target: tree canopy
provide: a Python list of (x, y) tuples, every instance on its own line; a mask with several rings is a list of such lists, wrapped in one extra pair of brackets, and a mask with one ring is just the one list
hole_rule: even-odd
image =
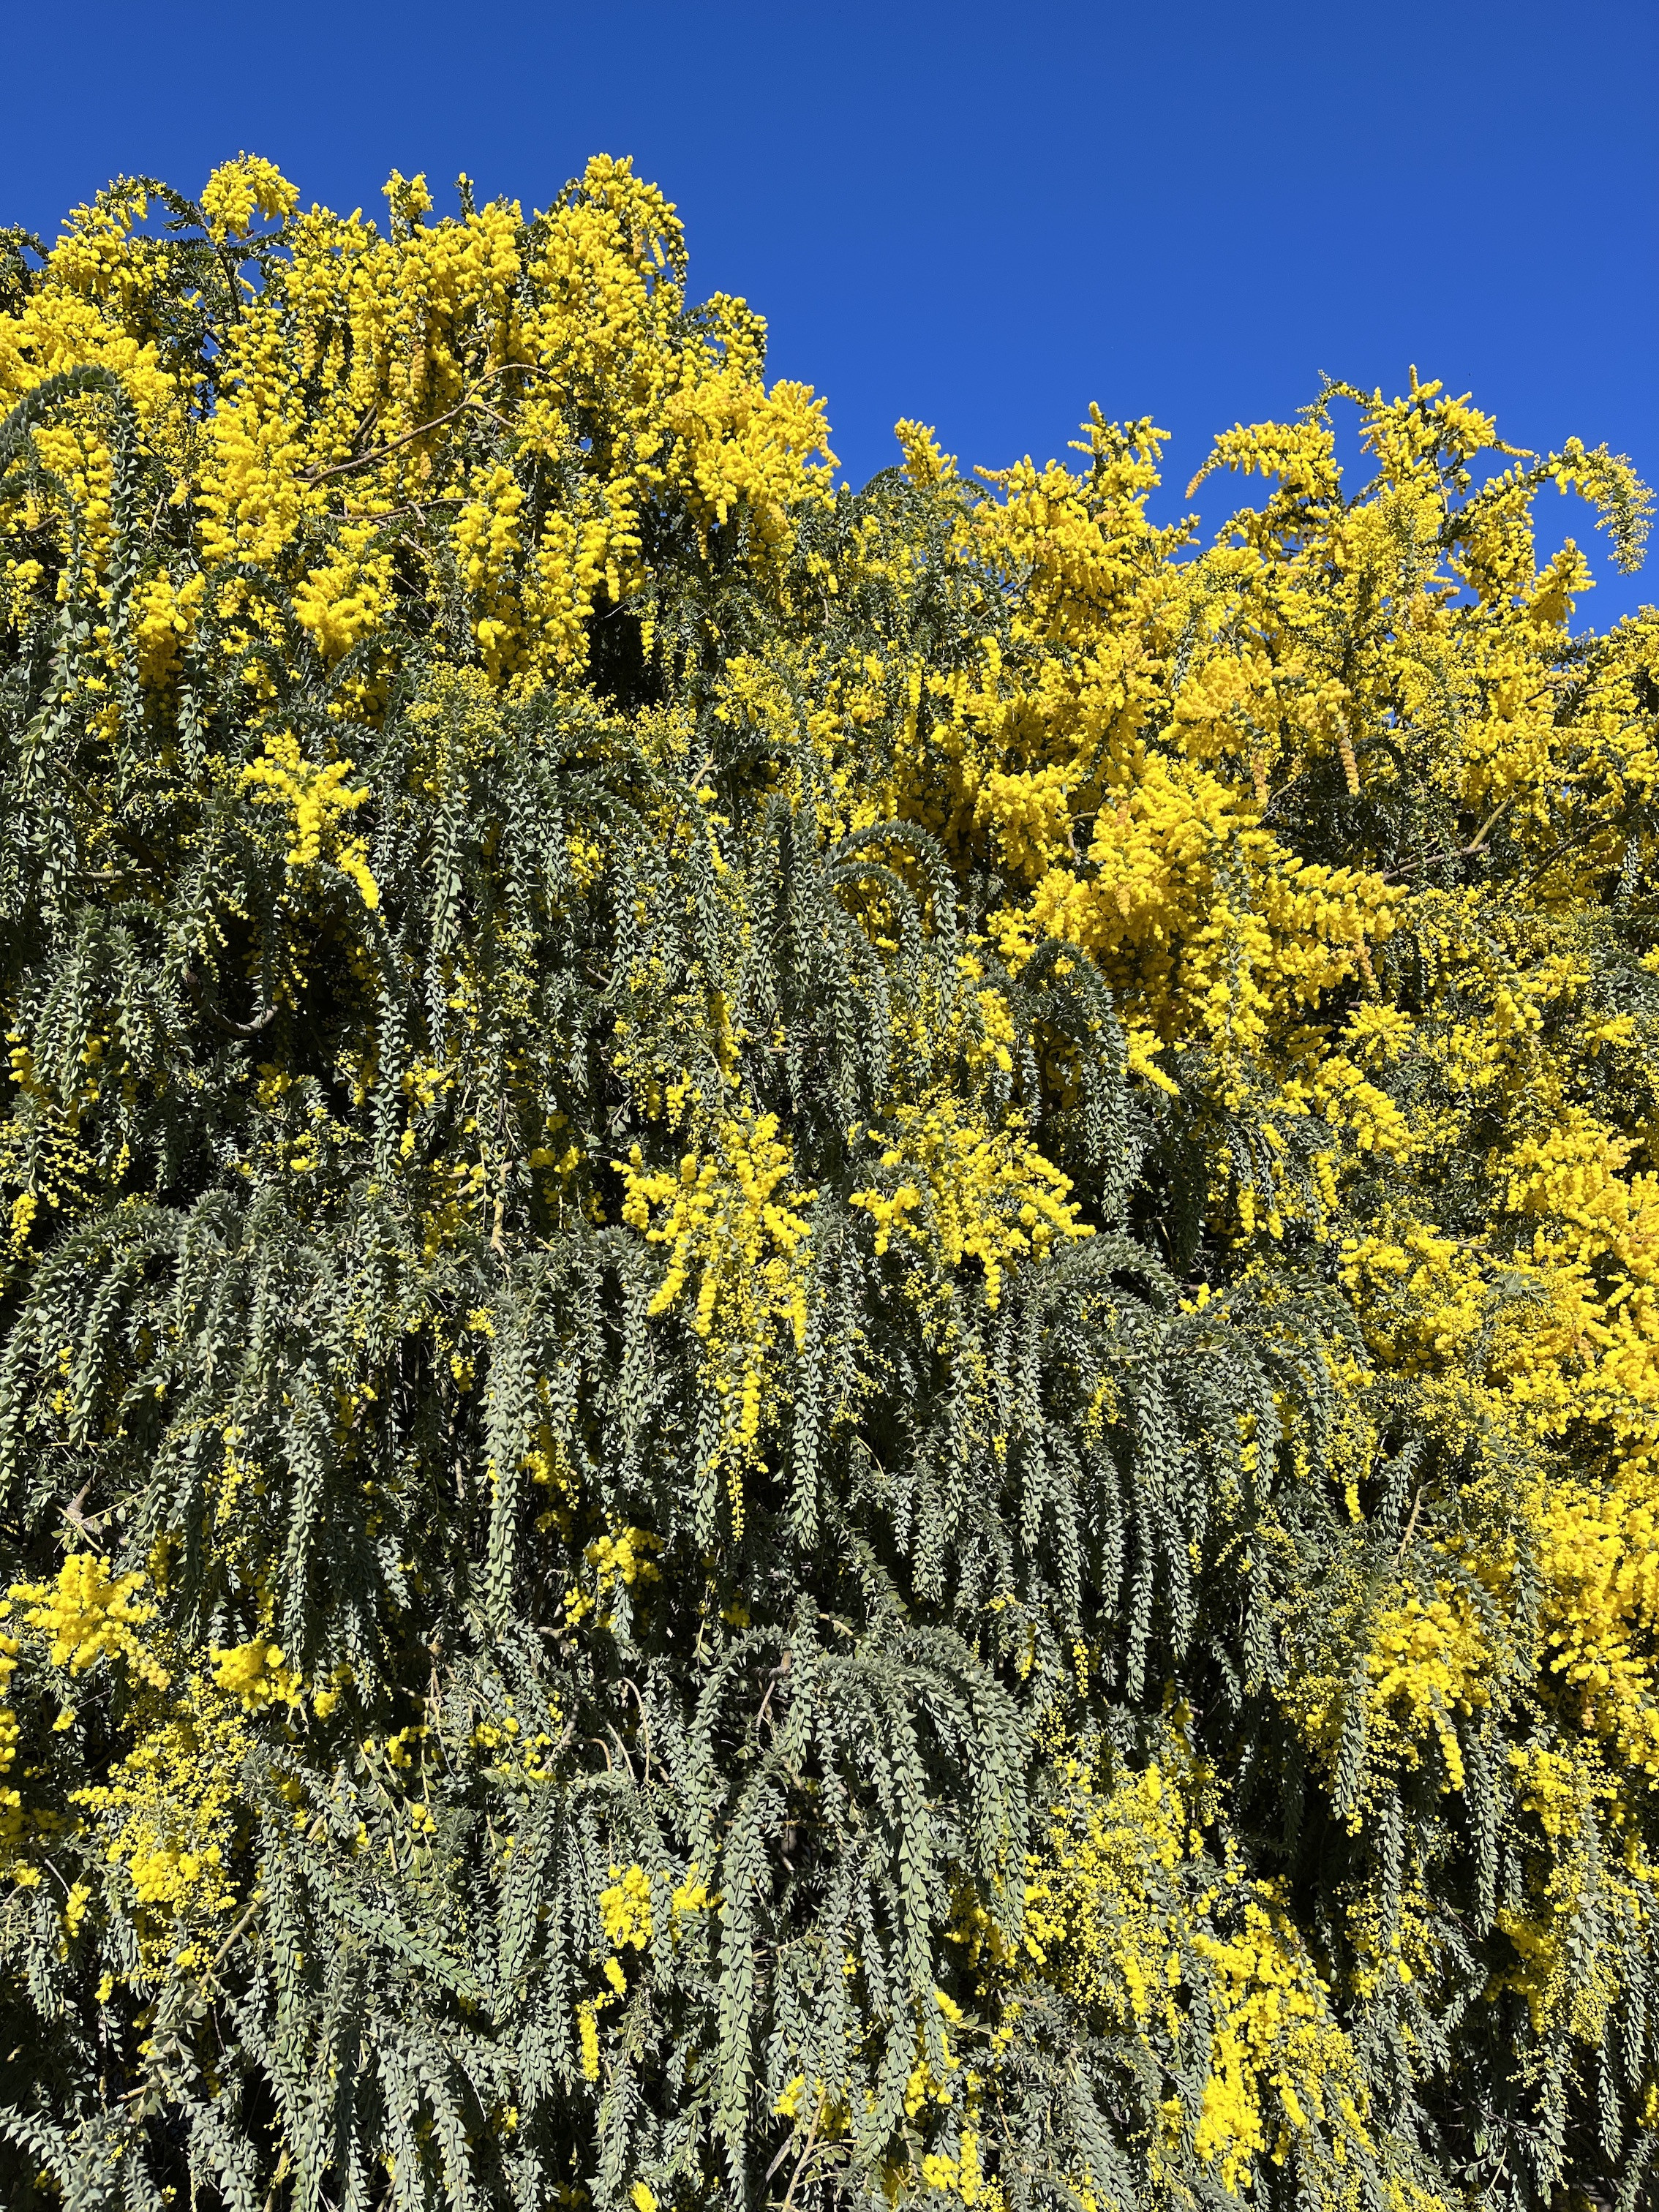
[[(1574, 630), (1584, 556), (1536, 556), (1534, 499), (1576, 491), (1634, 568), (1650, 501), (1625, 460), (1574, 441), (1540, 459), (1416, 371), (1398, 399), (1328, 382), (1297, 420), (1226, 431), (1205, 468), (1263, 480), (1215, 538), (1149, 520), (1161, 434), (1091, 411), (1072, 461), (963, 474), (918, 423), (862, 491), (836, 483), (823, 403), (764, 374), (764, 324), (739, 300), (693, 301), (675, 211), (623, 161), (597, 158), (544, 215), (392, 177), (385, 226), (312, 207), (264, 161), (240, 156), (190, 201), (150, 179), (118, 182), (44, 246), (0, 236), (0, 986), (9, 1054), (0, 1316), (0, 2186), (7, 2206), (336, 2212), (889, 2204), (1382, 2212), (1546, 2207), (1570, 2185), (1644, 2203), (1659, 2116), (1659, 616)], [(1344, 483), (1334, 423), (1356, 411), (1370, 477)]]

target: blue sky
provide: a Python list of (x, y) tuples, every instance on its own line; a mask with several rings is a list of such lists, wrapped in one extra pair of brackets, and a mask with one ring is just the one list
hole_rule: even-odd
[[(902, 414), (929, 420), (966, 463), (1059, 455), (1091, 398), (1112, 416), (1152, 415), (1170, 430), (1166, 515), (1218, 427), (1289, 411), (1316, 392), (1319, 372), (1398, 390), (1411, 363), (1475, 396), (1519, 445), (1607, 441), (1659, 481), (1659, 0), (1458, 0), (1384, 11), (1337, 0), (1166, 0), (1161, 4), (842, 0), (817, 9), (738, 0), (368, 3), (27, 5), (7, 0), (3, 49), (14, 91), (0, 147), (0, 217), (45, 231), (113, 173), (148, 171), (194, 191), (214, 163), (243, 147), (273, 158), (311, 198), (377, 211), (388, 169), (425, 170), (440, 199), (463, 167), (483, 188), (543, 205), (592, 150), (628, 154), (677, 201), (689, 229), (695, 287), (744, 293), (771, 322), (771, 369), (825, 392), (843, 469), (859, 482), (894, 457), (890, 426)], [(1629, 583), (1596, 553), (1601, 584), (1580, 612), (1595, 624), (1659, 595), (1659, 554)], [(1588, 520), (1551, 491), (1542, 520), (1553, 542)], [(1232, 501), (1213, 480), (1200, 501), (1210, 525)]]

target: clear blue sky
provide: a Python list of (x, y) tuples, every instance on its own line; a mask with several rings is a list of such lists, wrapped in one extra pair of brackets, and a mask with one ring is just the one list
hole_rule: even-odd
[[(11, 94), (0, 147), (0, 217), (45, 231), (113, 173), (148, 171), (195, 191), (213, 163), (243, 148), (273, 158), (310, 199), (375, 211), (388, 169), (425, 170), (438, 193), (464, 167), (483, 188), (543, 205), (592, 150), (627, 153), (676, 200), (688, 225), (696, 288), (742, 292), (770, 319), (772, 368), (826, 392), (842, 466), (858, 482), (893, 458), (890, 426), (902, 414), (928, 419), (966, 463), (1058, 455), (1092, 398), (1115, 416), (1151, 413), (1170, 430), (1169, 514), (1216, 428), (1290, 410), (1315, 392), (1319, 371), (1398, 390), (1411, 362), (1477, 397), (1515, 443), (1608, 442), (1659, 480), (1659, 0), (1455, 0), (1387, 10), (1338, 0), (838, 0), (812, 8), (745, 0), (543, 0), (289, 2), (282, 6), (6, 3), (0, 23)], [(1595, 623), (1659, 595), (1659, 554), (1632, 585), (1608, 579), (1581, 611)], [(1587, 536), (1584, 520), (1551, 491), (1546, 527)], [(1212, 482), (1201, 503), (1213, 522), (1230, 495)]]

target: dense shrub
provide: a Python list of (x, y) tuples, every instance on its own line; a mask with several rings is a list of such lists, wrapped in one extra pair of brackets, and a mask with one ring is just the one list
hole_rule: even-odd
[[(964, 478), (918, 425), (862, 492), (836, 486), (819, 402), (763, 376), (763, 325), (738, 301), (691, 304), (674, 212), (624, 164), (598, 159), (545, 216), (498, 203), (434, 222), (422, 180), (392, 180), (388, 232), (314, 208), (246, 157), (190, 203), (152, 183), (112, 186), (44, 253), (15, 234), (0, 258), (0, 986), (9, 1054), (0, 1357), (0, 1933), (7, 2207), (807, 2206), (878, 2201), (1024, 2206), (1541, 2207), (1567, 2182), (1641, 2200), (1659, 2115), (1659, 620), (1573, 634), (1579, 551), (1536, 565), (1530, 506), (1551, 480), (1588, 498), (1634, 567), (1648, 501), (1623, 461), (1575, 443), (1538, 460), (1431, 383), (1395, 401), (1331, 385), (1298, 421), (1225, 433), (1210, 463), (1266, 482), (1211, 545), (1147, 520), (1160, 434), (1091, 415), (1075, 463)], [(1334, 410), (1356, 408), (1376, 473), (1352, 494), (1334, 463)]]

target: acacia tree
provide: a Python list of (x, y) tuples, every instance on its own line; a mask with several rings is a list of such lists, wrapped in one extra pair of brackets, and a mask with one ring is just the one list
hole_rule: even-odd
[[(9, 1216), (0, 1311), (0, 1941), (6, 2205), (396, 2208), (935, 2203), (1003, 2207), (1541, 2207), (1572, 2183), (1641, 2203), (1658, 2115), (1659, 1185), (1655, 1170), (1659, 620), (1574, 635), (1582, 555), (1535, 561), (1530, 505), (1550, 480), (1585, 495), (1634, 567), (1648, 501), (1624, 461), (1574, 443), (1540, 460), (1431, 383), (1395, 401), (1330, 385), (1298, 421), (1228, 432), (1208, 464), (1268, 480), (1211, 545), (1147, 520), (1160, 435), (1091, 414), (1080, 463), (963, 478), (918, 425), (863, 492), (835, 487), (820, 403), (763, 375), (763, 325), (738, 301), (692, 304), (673, 210), (625, 164), (598, 159), (545, 216), (499, 202), (434, 222), (422, 180), (392, 179), (388, 229), (311, 210), (267, 163), (240, 157), (191, 201), (130, 179), (0, 262), (0, 980), (13, 1076), (0, 1150)], [(1345, 489), (1331, 421), (1354, 404), (1376, 473)]]

